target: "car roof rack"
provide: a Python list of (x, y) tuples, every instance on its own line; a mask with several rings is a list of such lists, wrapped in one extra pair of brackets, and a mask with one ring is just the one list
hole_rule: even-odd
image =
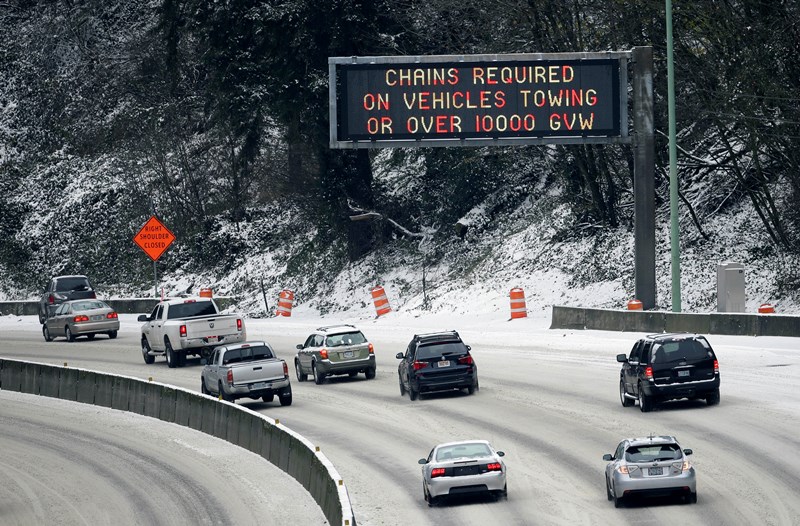
[(326, 332), (332, 329), (341, 328), (351, 328), (355, 329), (355, 326), (351, 324), (338, 324), (334, 325), (324, 326), (317, 328), (317, 331), (324, 332)]

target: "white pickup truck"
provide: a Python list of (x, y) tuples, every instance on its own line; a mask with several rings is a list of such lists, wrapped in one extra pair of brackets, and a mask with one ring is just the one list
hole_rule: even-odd
[(208, 358), (215, 347), (225, 344), (236, 343), (246, 340), (246, 333), (243, 317), (239, 314), (220, 314), (216, 303), (210, 298), (171, 298), (160, 302), (154, 308), (150, 315), (140, 315), (137, 320), (143, 323), (141, 330), (141, 346), (143, 358), (146, 364), (152, 364), (157, 356), (165, 356), (168, 366), (172, 368), (184, 365), (186, 356), (190, 354)]
[(276, 357), (271, 347), (265, 341), (254, 341), (237, 344), (222, 346), (215, 349), (209, 361), (201, 360), (205, 365), (201, 374), (201, 393), (218, 396), (227, 401), (233, 402), (239, 398), (263, 399), (264, 402), (272, 402), (276, 394), (282, 406), (292, 405), (292, 395), (288, 367), (285, 361)]

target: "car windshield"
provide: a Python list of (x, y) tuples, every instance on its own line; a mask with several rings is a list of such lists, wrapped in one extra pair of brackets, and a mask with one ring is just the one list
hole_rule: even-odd
[(446, 355), (461, 354), (465, 354), (467, 351), (466, 346), (460, 342), (448, 342), (444, 343), (440, 343), (425, 345), (418, 348), (417, 355), (417, 360), (425, 359), (438, 358)]
[(97, 309), (110, 308), (106, 304), (101, 301), (97, 300), (86, 300), (72, 303), (72, 309), (75, 311), (81, 311)]
[(437, 449), (435, 459), (438, 461), (461, 458), (480, 458), (492, 455), (488, 445), (483, 443), (467, 443), (441, 447)]
[(698, 360), (712, 357), (711, 350), (704, 345), (700, 340), (692, 339), (686, 340), (667, 342), (655, 346), (652, 363), (663, 363), (674, 362), (684, 360)]
[(56, 291), (61, 292), (80, 290), (89, 290), (90, 286), (87, 277), (69, 277), (67, 278), (59, 278), (56, 282)]
[(213, 303), (210, 301), (197, 301), (191, 300), (188, 302), (170, 305), (168, 313), (168, 319), (172, 319), (197, 316), (210, 315), (218, 314)]
[(335, 347), (345, 345), (352, 345), (365, 343), (366, 339), (360, 331), (351, 332), (327, 336), (326, 345), (330, 347)]
[(656, 444), (650, 445), (632, 446), (627, 449), (625, 453), (625, 458), (626, 462), (641, 463), (670, 460), (678, 460), (682, 458), (682, 454), (678, 445), (673, 442), (668, 444)]

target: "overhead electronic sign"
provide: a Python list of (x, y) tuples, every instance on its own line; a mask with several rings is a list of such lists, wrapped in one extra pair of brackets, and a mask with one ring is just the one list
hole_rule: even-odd
[(565, 138), (575, 142), (610, 142), (609, 138), (627, 136), (627, 66), (625, 53), (578, 53), (570, 54), (443, 56), (409, 57), (337, 57), (329, 59), (331, 111), (331, 146), (337, 148), (361, 147), (462, 145), (495, 143), (512, 144), (555, 142)]

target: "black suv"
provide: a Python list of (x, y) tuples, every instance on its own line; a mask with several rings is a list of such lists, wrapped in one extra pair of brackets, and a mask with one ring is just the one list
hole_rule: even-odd
[(649, 412), (655, 404), (661, 401), (686, 398), (691, 399), (705, 399), (708, 405), (717, 405), (720, 400), (720, 377), (718, 361), (712, 348), (704, 336), (689, 333), (652, 334), (637, 341), (628, 356), (621, 354), (617, 355), (617, 361), (622, 363), (619, 390), (621, 403), (625, 407), (632, 406), (638, 398), (641, 412)]
[(395, 356), (401, 360), (398, 368), (400, 392), (403, 396), (407, 390), (412, 401), (422, 392), (456, 389), (466, 389), (470, 395), (479, 389), (477, 367), (470, 353), (470, 347), (465, 345), (456, 331), (443, 332), (415, 335), (408, 346), (405, 353), (399, 353)]
[(40, 298), (38, 310), (39, 321), (43, 324), (46, 318), (51, 317), (54, 313), (56, 307), (65, 301), (81, 299), (96, 299), (96, 293), (89, 280), (86, 275), (68, 275), (66, 276), (58, 276), (51, 279)]

